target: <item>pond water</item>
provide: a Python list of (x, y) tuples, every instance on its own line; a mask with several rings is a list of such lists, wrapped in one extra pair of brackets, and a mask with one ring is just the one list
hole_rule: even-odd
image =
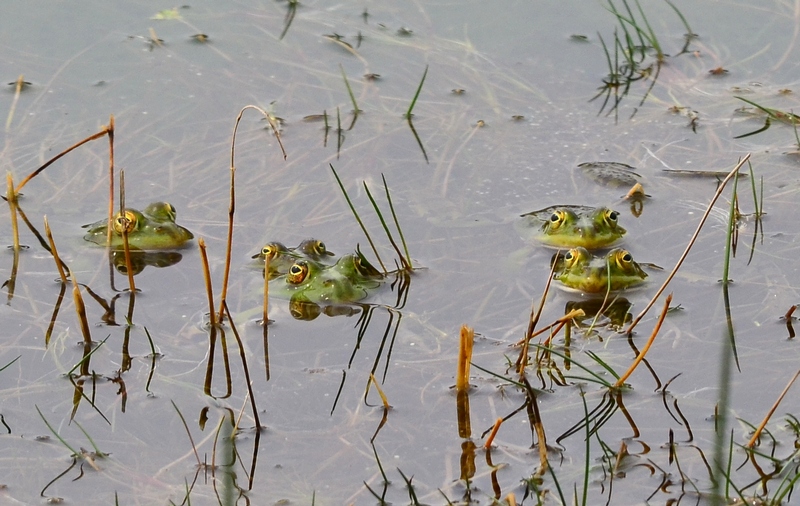
[[(798, 474), (800, 397), (794, 385), (767, 424), (755, 456), (742, 448), (799, 367), (798, 341), (782, 317), (798, 300), (798, 141), (792, 127), (774, 113), (766, 131), (741, 137), (765, 126), (765, 113), (736, 97), (787, 113), (797, 108), (798, 4), (782, 1), (697, 1), (669, 3), (650, 0), (627, 4), (644, 33), (656, 36), (664, 60), (623, 37), (625, 3), (573, 2), (229, 2), (200, 1), (175, 8), (150, 2), (4, 2), (0, 66), (9, 85), (0, 95), (5, 126), (0, 161), (16, 183), (58, 153), (115, 119), (114, 165), (125, 170), (127, 204), (140, 209), (159, 199), (174, 204), (179, 222), (205, 241), (217, 305), (225, 268), (232, 130), (241, 107), (252, 103), (273, 113), (287, 157), (260, 113), (246, 111), (236, 137), (236, 213), (227, 301), (241, 345), (229, 323), (212, 332), (198, 241), (147, 266), (136, 277), (136, 298), (126, 292), (127, 277), (111, 273), (106, 251), (83, 240), (82, 225), (100, 220), (108, 210), (108, 141), (103, 137), (66, 155), (24, 186), (19, 206), (39, 234), (46, 215), (62, 258), (80, 284), (95, 352), (72, 373), (86, 351), (70, 285), (63, 291), (52, 256), (22, 221), (19, 260), (9, 248), (0, 260), (4, 304), (1, 308), (0, 389), (0, 496), (5, 504), (250, 504), (499, 503), (558, 504), (563, 497), (586, 504), (711, 503), (717, 432), (733, 443), (727, 498), (757, 498), (759, 504), (798, 502), (784, 493)], [(627, 230), (623, 246), (648, 267), (648, 283), (617, 302), (621, 319), (642, 310), (675, 265), (716, 189), (719, 177), (678, 174), (663, 169), (728, 172), (749, 152), (764, 216), (738, 219), (738, 245), (726, 295), (722, 279), (731, 188), (726, 189), (669, 289), (674, 307), (624, 393), (593, 382), (579, 364), (613, 384), (614, 378), (590, 354), (622, 375), (648, 340), (665, 299), (661, 297), (630, 337), (604, 326), (554, 335), (552, 360), (536, 368), (537, 350), (529, 349), (528, 389), (510, 382), (533, 305), (539, 305), (555, 251), (521, 237), (515, 225), (521, 214), (559, 204), (612, 207)], [(315, 236), (340, 256), (360, 248), (373, 264), (376, 258), (329, 169), (334, 166), (385, 260), (396, 258), (362, 187), (364, 181), (386, 214), (383, 175), (415, 267), (408, 284), (395, 283), (341, 315), (295, 320), (287, 301), (272, 297), (267, 334), (260, 324), (264, 281), (250, 259), (268, 240), (293, 245)], [(587, 178), (586, 161), (630, 164), (648, 195), (641, 208), (622, 198), (629, 188)], [(461, 324), (476, 331), (468, 401), (454, 390)], [(590, 301), (553, 287), (547, 297), (537, 329)], [(740, 211), (751, 215), (756, 210), (749, 176), (738, 181)], [(551, 472), (541, 466), (539, 429), (545, 433)], [(0, 232), (10, 246), (12, 223), (7, 211), (0, 219)], [(482, 448), (493, 423), (505, 419), (489, 451)], [(404, 116), (425, 74), (410, 124)], [(586, 445), (585, 404), (595, 429)], [(695, 32), (684, 52), (687, 29), (681, 15)], [(376, 383), (392, 407), (385, 413)], [(16, 94), (18, 76), (30, 83)], [(348, 84), (360, 111), (355, 117)]]

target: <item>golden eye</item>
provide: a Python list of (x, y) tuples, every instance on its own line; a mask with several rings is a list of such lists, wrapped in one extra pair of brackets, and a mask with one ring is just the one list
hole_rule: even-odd
[(314, 251), (319, 255), (325, 255), (327, 251), (326, 245), (321, 241), (316, 241), (314, 245)]
[(607, 221), (616, 224), (618, 220), (619, 213), (615, 211), (609, 210), (607, 210), (605, 216)]
[(624, 250), (618, 250), (615, 256), (618, 266), (622, 267), (626, 267), (633, 262), (633, 257), (628, 251)]
[(286, 277), (288, 283), (297, 285), (302, 283), (306, 279), (308, 272), (308, 265), (305, 261), (301, 261), (295, 263), (290, 267)]
[(173, 221), (174, 222), (176, 220), (177, 212), (174, 206), (168, 202), (164, 202), (168, 216), (169, 221)]
[(273, 259), (278, 255), (281, 250), (280, 244), (275, 243), (269, 243), (262, 248), (262, 255), (271, 259)]
[(580, 256), (579, 250), (575, 249), (571, 249), (565, 254), (564, 259), (568, 266), (570, 267), (579, 260)]
[(551, 216), (549, 220), (549, 225), (551, 229), (556, 229), (560, 227), (564, 223), (566, 219), (566, 212), (562, 210), (556, 210)]
[(124, 216), (118, 213), (115, 217), (112, 225), (115, 233), (122, 235), (124, 229), (129, 234), (135, 230), (137, 225), (137, 219), (135, 214), (128, 210), (125, 210)]

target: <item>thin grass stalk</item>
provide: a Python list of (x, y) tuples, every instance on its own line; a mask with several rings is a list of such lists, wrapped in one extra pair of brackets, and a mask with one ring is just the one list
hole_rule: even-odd
[(529, 344), (536, 326), (541, 315), (553, 276), (557, 261), (552, 263), (547, 282), (544, 289), (537, 309), (534, 302), (532, 303), (531, 314), (520, 354), (515, 364), (516, 370), (520, 377), (520, 381), (524, 376), (524, 372), (527, 365)]
[(590, 452), (591, 432), (589, 426), (589, 415), (588, 408), (585, 397), (585, 393), (582, 389), (580, 392), (584, 414), (585, 426), (586, 433), (585, 438), (585, 453), (583, 479), (583, 487), (582, 506), (586, 506), (587, 505), (590, 468)]
[[(108, 455), (104, 452), (102, 452), (92, 438), (88, 433), (76, 419), (74, 422), (79, 429), (84, 435), (90, 443), (94, 450), (96, 455), (99, 457), (104, 457)], [(99, 470), (98, 468), (94, 466), (95, 470)]]
[(639, 0), (636, 0), (636, 4), (640, 14), (647, 28), (650, 35), (649, 39), (654, 49), (657, 51), (658, 61), (663, 61), (664, 57), (665, 56), (656, 36), (654, 31), (651, 26), (640, 4)]
[(91, 141), (106, 135), (108, 131), (108, 127), (104, 126), (100, 131), (82, 140), (68, 148), (49, 160), (43, 165), (24, 178), (17, 186), (15, 190), (17, 193), (32, 179), (56, 161), (75, 149)]
[(384, 219), (381, 211), (373, 197), (365, 181), (363, 183), (367, 195), (378, 217), (390, 243), (397, 253), (402, 266), (404, 270), (410, 269), (410, 266), (397, 245)]
[(414, 96), (404, 117), (410, 119), (412, 115), (412, 112), (419, 96), (427, 75), (429, 67), (427, 64), (421, 80), (416, 91)]
[(323, 110), (324, 130), (324, 138), (323, 147), (327, 147), (327, 143), (328, 133), (330, 129), (330, 128), (328, 120), (327, 110)]
[(340, 64), (340, 68), (342, 76), (348, 92), (350, 98), (354, 108), (354, 115), (358, 115), (361, 112), (357, 104), (356, 99), (353, 92), (342, 65)]
[(56, 438), (71, 452), (72, 456), (77, 457), (81, 455), (81, 454), (69, 445), (51, 425), (48, 421), (44, 416), (41, 411), (38, 407), (38, 405), (35, 405), (35, 408), (47, 427)]
[(337, 158), (338, 160), (341, 148), (343, 142), (343, 136), (341, 124), (341, 119), (339, 107), (337, 105)]
[(17, 216), (17, 209), (18, 205), (17, 200), (17, 192), (14, 187), (12, 175), (7, 172), (7, 192), (6, 199), (9, 205), (12, 228), (13, 242), (13, 249), (16, 254), (20, 250), (19, 231)]
[[(226, 247), (226, 256), (221, 294), (221, 299), (219, 309), (219, 314), (222, 315), (222, 307), (226, 300), (232, 253), (233, 230), (235, 209), (235, 142), (239, 124), (245, 111), (249, 109), (253, 109), (261, 113), (267, 120), (275, 135), (285, 161), (288, 155), (285, 150), (278, 130), (272, 117), (267, 111), (260, 107), (253, 105), (247, 105), (241, 109), (236, 118), (232, 136), (230, 152), (230, 195), (229, 210), (228, 214), (229, 218)], [(211, 308), (211, 312), (214, 312), (212, 300)], [(210, 289), (210, 278), (207, 284)]]
[(109, 125), (108, 125), (107, 130), (109, 141), (109, 196), (107, 236), (107, 245), (110, 245), (112, 236), (112, 228), (111, 226), (114, 214), (114, 197), (115, 193), (114, 186), (115, 169), (114, 164), (114, 144), (113, 146), (115, 122), (114, 116), (110, 115)]
[(13, 119), (16, 107), (22, 90), (25, 84), (24, 75), (21, 74), (16, 81), (15, 85), (15, 89), (14, 96), (7, 118), (5, 125), (5, 131), (8, 132)]
[(265, 328), (269, 323), (269, 314), (268, 310), (269, 302), (269, 255), (264, 255), (264, 306), (262, 309), (261, 319), (261, 323)]
[(646, 307), (639, 313), (626, 330), (625, 333), (630, 334), (635, 327), (646, 314), (671, 281), (687, 256), (698, 236), (715, 203), (721, 194), (726, 184), (750, 158), (750, 153), (747, 153), (737, 164), (734, 168), (725, 178), (720, 184), (714, 196), (713, 196), (696, 229), (685, 249), (675, 266), (662, 285), (648, 303)]
[(213, 293), (209, 267), (205, 242), (201, 236), (198, 240), (198, 245), (201, 256), (201, 261), (209, 307), (209, 324), (212, 328), (216, 326), (217, 322), (214, 308)]
[(613, 388), (613, 385), (601, 376), (575, 360), (568, 356), (549, 347), (537, 344), (534, 344), (534, 347), (555, 355), (575, 365), (589, 374), (592, 378), (573, 376), (563, 376), (566, 378), (574, 378), (597, 383), (608, 388)]
[[(66, 376), (71, 376), (77, 368), (87, 364), (86, 368), (86, 372), (81, 372), (81, 375), (86, 376), (88, 375), (88, 363), (92, 355), (103, 346), (110, 337), (110, 333), (106, 338), (101, 341), (95, 346), (87, 353), (68, 371), (67, 370)], [(97, 409), (94, 404), (85, 394), (81, 393), (81, 396), (87, 400), (91, 405)], [(106, 417), (101, 414), (104, 418)]]
[[(578, 317), (585, 316), (585, 312), (581, 309), (574, 309), (559, 318), (552, 323), (535, 332), (531, 335), (529, 340), (542, 334), (556, 327), (558, 329), (552, 333), (557, 334), (561, 327), (572, 319)], [(520, 346), (524, 344), (526, 338), (524, 338), (515, 343), (515, 346)]]
[(495, 438), (503, 421), (502, 417), (497, 418), (493, 427), (484, 444), (484, 449), (489, 451)]
[(349, 206), (366, 237), (384, 273), (388, 272), (381, 259), (375, 246), (366, 228), (358, 214), (349, 196), (332, 164), (329, 165), (340, 188)]
[(753, 448), (761, 433), (771, 417), (783, 399), (790, 388), (800, 375), (800, 369), (796, 373), (788, 383), (778, 398), (772, 406), (763, 420), (749, 441), (745, 446), (751, 449)]
[[(124, 170), (120, 170), (120, 218), (126, 221), (122, 229), (122, 234), (123, 252), (125, 260), (127, 277), (129, 285), (130, 296), (135, 298), (136, 287), (135, 286), (134, 275), (131, 257), (127, 223), (127, 216), (125, 212), (125, 175)], [(107, 228), (110, 237), (112, 225), (112, 221), (108, 221)], [(108, 244), (110, 245), (110, 240)]]
[(623, 386), (625, 382), (638, 366), (644, 358), (654, 341), (659, 331), (669, 309), (669, 306), (672, 300), (672, 292), (665, 299), (664, 307), (649, 339), (626, 372), (618, 379), (614, 385), (614, 388), (618, 388)]
[(64, 271), (63, 265), (64, 265), (58, 254), (56, 246), (46, 215), (44, 217), (44, 225), (45, 233), (48, 239), (50, 247), (51, 253), (55, 261), (60, 278), (62, 283), (66, 284), (67, 282), (66, 275)]
[(72, 282), (73, 288), (73, 298), (83, 338), (85, 344), (90, 346), (92, 341), (90, 328), (87, 319), (85, 305), (81, 295), (79, 286), (73, 272), (69, 269), (69, 276)]
[(687, 31), (686, 42), (684, 46), (678, 54), (682, 54), (686, 52), (690, 43), (692, 39), (696, 36), (681, 11), (669, 0), (664, 1), (673, 9), (676, 14), (680, 19)]
[(566, 505), (568, 504), (566, 500), (559, 482), (555, 473), (552, 467), (548, 465), (547, 469), (550, 473), (557, 490), (560, 500), (562, 505)]
[(199, 457), (195, 444), (187, 423), (184, 417), (176, 404), (173, 400), (170, 400), (178, 415), (181, 420), (191, 444), (192, 449), (195, 456), (198, 467), (202, 467), (202, 462)]
[(374, 375), (374, 374), (370, 373), (370, 381), (375, 387), (378, 392), (382, 402), (384, 409), (388, 411), (391, 407), (388, 401), (387, 397), (381, 388)]
[(223, 307), (237, 343), (239, 350), (246, 382), (248, 393), (251, 403), (251, 407), (253, 411), (253, 415), (256, 425), (257, 430), (261, 429), (260, 421), (253, 391), (252, 390), (252, 382), (250, 378), (249, 369), (247, 365), (245, 349), (243, 343), (235, 325), (227, 303), (224, 303)]
[(729, 284), (729, 268), (731, 256), (731, 250), (733, 246), (732, 238), (734, 235), (734, 230), (736, 226), (736, 214), (737, 198), (738, 176), (734, 177), (734, 183), (728, 219), (729, 218), (726, 234), (726, 243), (723, 269), (722, 282), (723, 286)]
[(382, 180), (384, 185), (386, 196), (395, 225), (398, 232), (404, 249), (408, 267), (409, 269), (413, 269), (410, 254), (401, 228), (396, 214), (393, 205), (390, 193), (386, 179), (384, 174), (382, 174)]

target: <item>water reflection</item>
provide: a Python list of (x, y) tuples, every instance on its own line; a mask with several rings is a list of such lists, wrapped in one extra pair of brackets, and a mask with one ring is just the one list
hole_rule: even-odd
[[(174, 265), (181, 261), (183, 257), (181, 253), (170, 251), (164, 252), (146, 251), (135, 249), (130, 250), (131, 271), (133, 275), (138, 275), (148, 266), (162, 268)], [(128, 275), (128, 268), (123, 249), (114, 249), (109, 252), (109, 256), (111, 264), (120, 274)]]
[(565, 306), (565, 314), (575, 312), (571, 322), (571, 326), (580, 330), (587, 334), (596, 334), (596, 329), (607, 329), (619, 332), (632, 318), (630, 311), (632, 303), (623, 296), (610, 301), (602, 299), (581, 299), (568, 301)]

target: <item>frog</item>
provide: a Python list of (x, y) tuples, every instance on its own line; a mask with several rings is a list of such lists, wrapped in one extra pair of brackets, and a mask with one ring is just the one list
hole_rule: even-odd
[[(127, 230), (129, 247), (145, 250), (160, 250), (180, 248), (195, 236), (189, 230), (175, 223), (177, 213), (174, 206), (167, 202), (153, 202), (142, 211), (127, 207), (123, 212), (116, 213), (112, 220), (112, 231), (110, 245), (113, 249), (123, 246), (122, 230)], [(82, 227), (89, 229), (83, 238), (87, 241), (105, 246), (107, 239), (107, 220), (102, 220)]]
[(567, 288), (589, 294), (594, 294), (619, 291), (643, 283), (647, 275), (633, 258), (630, 252), (621, 248), (615, 248), (602, 255), (594, 255), (585, 248), (580, 247), (571, 249), (564, 255), (556, 255), (554, 273), (554, 278)]
[(367, 297), (370, 291), (380, 286), (384, 278), (383, 274), (372, 266), (362, 254), (348, 254), (340, 257), (334, 265), (326, 265), (309, 258), (299, 259), (288, 269), (287, 273), (272, 280), (270, 284), (270, 294), (283, 298), (288, 298), (292, 302), (308, 302), (331, 305), (357, 302)]
[(594, 207), (574, 205), (556, 205), (521, 215), (523, 219), (519, 225), (523, 235), (530, 235), (530, 229), (535, 229), (534, 238), (546, 246), (560, 248), (571, 248), (582, 247), (588, 249), (596, 249), (610, 247), (622, 239), (627, 231), (618, 223), (619, 213), (606, 207)]
[(266, 244), (259, 252), (252, 256), (258, 265), (263, 269), (265, 258), (269, 256), (269, 280), (273, 279), (281, 275), (285, 275), (293, 264), (298, 260), (305, 258), (322, 263), (328, 264), (332, 263), (330, 258), (336, 255), (327, 249), (326, 245), (321, 241), (313, 238), (304, 240), (295, 248), (289, 248), (279, 242), (271, 242)]

